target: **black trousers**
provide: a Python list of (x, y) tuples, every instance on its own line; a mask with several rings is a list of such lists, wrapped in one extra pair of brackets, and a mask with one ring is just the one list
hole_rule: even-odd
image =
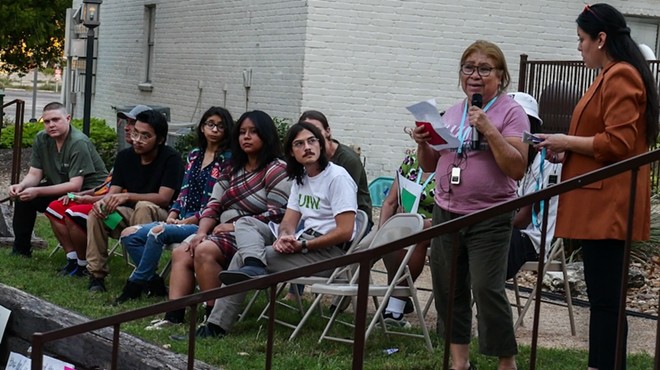
[[(604, 370), (614, 369), (615, 359), (617, 327), (620, 293), (622, 278), (624, 250), (624, 241), (618, 240), (582, 240), (585, 279), (590, 307), (589, 334), (589, 358), (588, 366)], [(621, 369), (626, 370), (625, 360), (627, 336), (627, 319), (624, 326), (623, 349), (624, 356)]]
[(28, 201), (15, 201), (13, 220), (13, 229), (15, 237), (13, 245), (13, 252), (24, 255), (31, 255), (31, 238), (36, 219), (37, 212), (44, 212), (49, 204), (58, 197), (48, 196), (50, 197), (38, 197)]

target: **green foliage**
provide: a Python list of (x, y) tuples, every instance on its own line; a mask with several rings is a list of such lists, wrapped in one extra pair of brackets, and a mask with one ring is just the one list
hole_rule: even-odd
[[(113, 129), (106, 125), (105, 120), (96, 118), (91, 118), (90, 123), (90, 138), (95, 147), (109, 170), (112, 167), (117, 148), (117, 137), (116, 133)], [(27, 122), (23, 126), (22, 148), (32, 147), (36, 134), (44, 128), (43, 123), (39, 122)], [(14, 139), (15, 129), (15, 125), (11, 124), (3, 128), (0, 134), (0, 148), (5, 149), (12, 148)], [(82, 131), (82, 119), (73, 119), (71, 122), (72, 125)]]
[(28, 0), (0, 1), (0, 63), (0, 69), (10, 73), (17, 73), (23, 75), (36, 66), (51, 66), (61, 62), (63, 53), (65, 26), (66, 22), (66, 10), (71, 4), (70, 0), (33, 1)]
[[(97, 118), (90, 118), (90, 138), (104, 162), (108, 170), (111, 169), (114, 164), (114, 160), (116, 156), (117, 146), (117, 135), (115, 131), (107, 125), (105, 120)], [(73, 119), (71, 122), (72, 125), (82, 131), (82, 127), (83, 123), (82, 119)]]
[(184, 164), (187, 159), (187, 155), (192, 149), (196, 147), (197, 139), (197, 135), (194, 127), (192, 127), (189, 132), (184, 135), (178, 137), (176, 142), (174, 143), (174, 147), (176, 151), (180, 153), (184, 162)]
[(287, 118), (275, 117), (273, 117), (273, 120), (277, 129), (278, 135), (282, 144), (284, 144), (285, 137), (288, 130), (291, 125), (291, 120)]
[[(36, 134), (44, 128), (43, 123), (39, 122), (28, 122), (23, 124), (23, 134), (22, 138), (21, 147), (25, 148), (27, 147), (31, 147)], [(2, 128), (0, 135), (0, 148), (4, 149), (13, 148), (14, 139), (15, 131), (15, 125), (11, 124)]]

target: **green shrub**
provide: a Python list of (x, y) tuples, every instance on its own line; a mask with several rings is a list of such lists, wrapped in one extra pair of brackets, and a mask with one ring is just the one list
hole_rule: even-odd
[(189, 132), (184, 135), (178, 137), (178, 138), (174, 145), (175, 150), (180, 153), (185, 164), (188, 153), (196, 146), (197, 140), (197, 135), (195, 129), (196, 126), (191, 128)]
[(278, 135), (280, 139), (280, 141), (284, 146), (284, 142), (286, 135), (286, 134), (291, 124), (290, 125), (291, 120), (287, 118), (275, 117), (273, 117), (273, 120), (277, 129)]
[[(33, 142), (34, 138), (39, 131), (43, 130), (44, 127), (42, 122), (28, 122), (23, 124), (22, 148), (31, 147)], [(12, 124), (2, 128), (0, 139), (0, 148), (6, 149), (13, 148), (14, 137), (15, 131), (15, 125)]]
[[(113, 166), (117, 148), (117, 137), (116, 133), (113, 129), (106, 125), (105, 120), (96, 118), (91, 118), (90, 123), (90, 138), (109, 170)], [(22, 147), (27, 148), (32, 147), (34, 139), (37, 133), (44, 129), (43, 122), (28, 122), (23, 125)], [(15, 129), (15, 125), (12, 124), (2, 128), (0, 136), (0, 148), (7, 149), (13, 147)], [(82, 119), (74, 119), (70, 122), (75, 127), (82, 131)]]
[[(104, 162), (108, 170), (110, 170), (114, 164), (114, 160), (116, 156), (117, 148), (117, 135), (114, 129), (113, 129), (107, 125), (105, 119), (94, 118), (90, 118), (90, 138)], [(73, 126), (82, 131), (82, 126), (83, 122), (82, 119), (74, 119), (70, 122)]]

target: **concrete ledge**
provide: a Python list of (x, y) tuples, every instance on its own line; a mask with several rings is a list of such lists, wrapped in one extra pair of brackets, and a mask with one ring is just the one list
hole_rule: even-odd
[[(10, 350), (26, 355), (33, 332), (44, 332), (74, 325), (89, 321), (86, 317), (73, 313), (14, 288), (0, 284), (0, 304), (12, 312), (4, 337), (0, 355), (5, 364)], [(107, 369), (111, 367), (112, 340), (112, 328), (105, 329), (52, 342), (46, 345), (46, 353), (85, 369)], [(120, 343), (117, 368), (124, 370), (187, 369), (187, 356), (175, 354), (160, 347), (148, 343), (140, 339), (122, 332), (120, 336)], [(196, 360), (194, 368), (202, 370), (217, 369), (205, 363)]]

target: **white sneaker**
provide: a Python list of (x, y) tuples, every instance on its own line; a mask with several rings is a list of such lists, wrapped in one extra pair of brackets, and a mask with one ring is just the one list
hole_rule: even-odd
[(170, 327), (180, 325), (180, 324), (175, 323), (168, 320), (162, 319), (151, 320), (151, 325), (148, 326), (144, 329), (148, 331), (161, 330)]

